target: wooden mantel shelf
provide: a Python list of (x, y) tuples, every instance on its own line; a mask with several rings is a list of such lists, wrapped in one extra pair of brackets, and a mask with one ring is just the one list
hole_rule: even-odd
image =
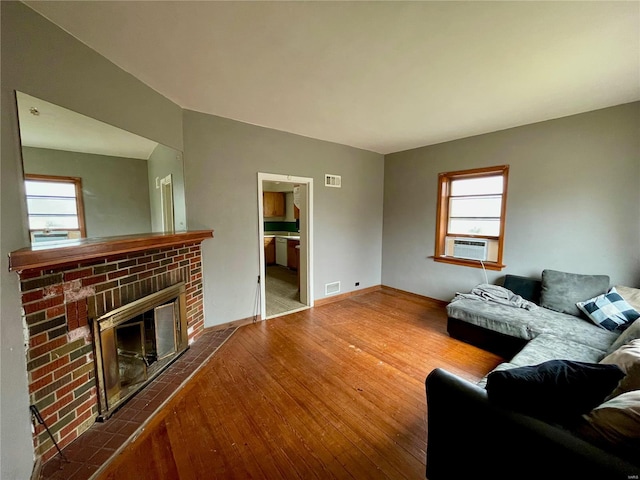
[(56, 242), (56, 244), (48, 244), (36, 245), (18, 250), (9, 253), (9, 271), (18, 271), (48, 267), (114, 255), (202, 241), (213, 236), (213, 230), (199, 230), (171, 233), (151, 233), (113, 237), (93, 238)]

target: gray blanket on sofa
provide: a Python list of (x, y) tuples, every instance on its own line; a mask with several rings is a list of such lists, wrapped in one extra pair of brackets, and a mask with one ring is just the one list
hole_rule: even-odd
[(451, 301), (453, 302), (461, 298), (473, 299), (496, 303), (517, 308), (522, 308), (528, 310), (533, 310), (539, 307), (534, 303), (524, 299), (520, 296), (501, 286), (489, 284), (480, 284), (472, 289), (470, 293), (456, 293), (456, 297)]

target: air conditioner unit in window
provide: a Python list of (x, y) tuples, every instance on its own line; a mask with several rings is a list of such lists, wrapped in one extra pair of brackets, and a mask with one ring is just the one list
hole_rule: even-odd
[(453, 243), (453, 257), (458, 258), (485, 261), (487, 258), (487, 248), (488, 240), (478, 239), (454, 238)]

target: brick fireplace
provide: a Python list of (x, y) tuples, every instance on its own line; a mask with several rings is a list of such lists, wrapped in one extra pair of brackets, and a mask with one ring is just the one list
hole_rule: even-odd
[[(173, 286), (180, 285), (184, 292), (184, 314), (186, 318), (186, 336), (190, 345), (204, 329), (202, 278), (201, 241), (213, 235), (209, 230), (206, 235), (165, 234), (151, 236), (140, 242), (138, 237), (126, 237), (119, 245), (117, 241), (80, 243), (77, 247), (66, 247), (56, 255), (49, 250), (27, 249), (10, 254), (11, 269), (19, 273), (22, 304), (22, 316), (25, 329), (29, 402), (37, 407), (61, 449), (78, 437), (94, 423), (100, 412), (97, 384), (93, 324), (110, 312)], [(44, 462), (56, 454), (56, 449), (44, 427), (34, 420), (33, 433), (35, 454)]]

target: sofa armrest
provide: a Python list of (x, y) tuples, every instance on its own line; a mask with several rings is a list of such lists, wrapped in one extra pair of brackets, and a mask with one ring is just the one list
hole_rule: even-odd
[(428, 417), (428, 430), (426, 463), (426, 473), (429, 480), (476, 478), (507, 479), (559, 478), (628, 480), (640, 476), (640, 468), (583, 440), (566, 430), (525, 415), (500, 407), (489, 401), (485, 390), (442, 369), (434, 369), (425, 381), (426, 386)]

